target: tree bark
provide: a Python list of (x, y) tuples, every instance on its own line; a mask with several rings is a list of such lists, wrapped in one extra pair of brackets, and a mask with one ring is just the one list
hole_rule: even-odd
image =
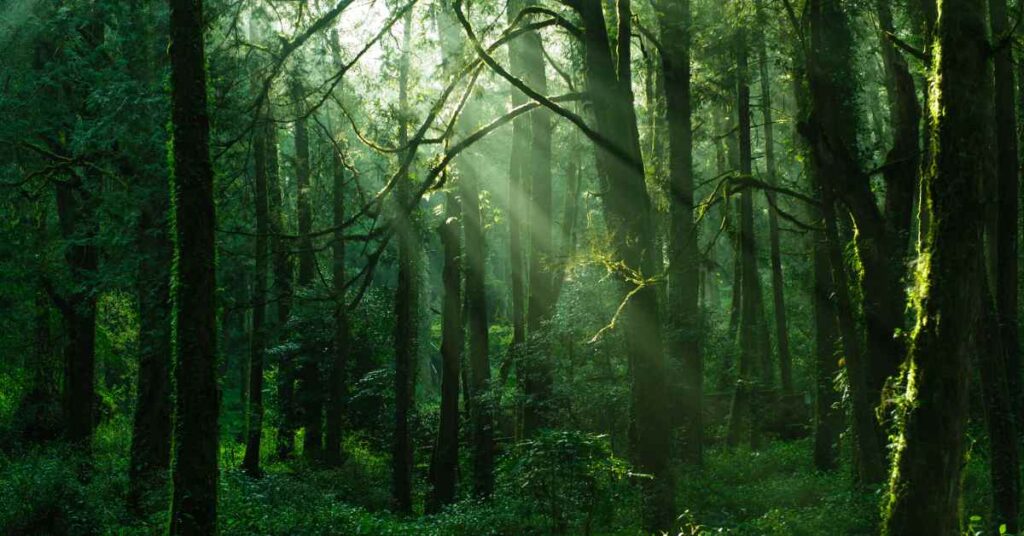
[[(998, 181), (998, 218), (995, 236), (997, 256), (994, 282), (996, 317), (1000, 329), (1007, 373), (1007, 385), (1014, 408), (1014, 414), (1019, 425), (1022, 418), (1021, 366), (1018, 309), (1018, 277), (1019, 267), (1018, 226), (1020, 185), (1020, 164), (1017, 125), (1018, 110), (1013, 68), (1014, 58), (1012, 46), (1008, 45), (998, 49), (994, 57), (995, 79), (995, 91)], [(995, 39), (1003, 38), (1010, 30), (1006, 0), (990, 0), (991, 31)]]
[(890, 536), (917, 534), (959, 535), (961, 526), (959, 502), (964, 455), (964, 435), (967, 423), (969, 367), (970, 355), (978, 350), (977, 329), (981, 314), (984, 274), (982, 253), (983, 223), (980, 189), (995, 174), (993, 88), (990, 45), (988, 41), (985, 0), (941, 0), (933, 50), (937, 52), (934, 62), (930, 98), (934, 101), (931, 133), (932, 159), (925, 185), (931, 224), (926, 243), (921, 244), (915, 304), (917, 318), (908, 358), (906, 404), (896, 444), (888, 501), (884, 511), (883, 534)]
[(168, 532), (173, 535), (216, 534), (217, 521), (218, 458), (219, 431), (218, 426), (219, 392), (216, 374), (216, 345), (215, 216), (213, 194), (213, 173), (209, 152), (209, 132), (202, 7), (202, 0), (170, 0), (171, 45), (169, 50), (171, 69), (172, 148), (176, 259), (174, 278), (176, 385), (173, 478), (174, 487)]

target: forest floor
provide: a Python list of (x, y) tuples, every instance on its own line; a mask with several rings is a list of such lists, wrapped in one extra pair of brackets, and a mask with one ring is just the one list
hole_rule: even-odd
[[(499, 471), (495, 500), (483, 504), (465, 499), (439, 515), (402, 517), (387, 512), (390, 479), (387, 451), (367, 441), (352, 437), (345, 442), (346, 462), (340, 469), (316, 469), (299, 462), (267, 462), (264, 478), (252, 479), (238, 471), (243, 447), (228, 433), (223, 433), (219, 514), (222, 535), (295, 535), (334, 534), (357, 535), (513, 535), (548, 534), (639, 535), (635, 494), (609, 491), (586, 519), (560, 511), (568, 523), (552, 523), (549, 512), (561, 508), (562, 497), (525, 497), (516, 483)], [(782, 536), (867, 535), (876, 533), (881, 491), (855, 491), (848, 464), (831, 474), (812, 471), (810, 440), (788, 442), (770, 441), (759, 451), (709, 449), (703, 469), (678, 468), (677, 505), (681, 513), (678, 533), (688, 536), (721, 534)], [(120, 418), (103, 423), (96, 432), (91, 465), (84, 454), (57, 444), (30, 448), (0, 448), (0, 534), (152, 534), (161, 532), (166, 520), (166, 497), (155, 497), (152, 516), (139, 518), (125, 508), (130, 421)], [(987, 497), (977, 491), (987, 489), (987, 464), (977, 456), (971, 456), (964, 480), (964, 515), (986, 511)], [(423, 476), (418, 474), (416, 495), (422, 499), (426, 490)]]
[[(442, 514), (418, 518), (401, 518), (385, 511), (388, 491), (387, 458), (350, 441), (347, 464), (337, 470), (312, 470), (296, 462), (271, 464), (265, 477), (255, 481), (236, 470), (241, 451), (225, 450), (221, 483), (220, 526), (223, 534), (307, 534), (424, 535), (547, 534), (553, 531), (543, 516), (522, 517), (521, 505), (481, 504), (465, 501)], [(703, 471), (680, 470), (678, 504), (686, 510), (680, 522), (680, 532), (689, 536), (706, 534), (775, 535), (872, 534), (878, 509), (877, 494), (854, 492), (843, 471), (830, 475), (809, 470), (810, 444), (802, 441), (793, 443), (772, 442), (761, 451), (709, 452)], [(19, 453), (0, 454), (0, 533), (9, 534), (149, 534), (158, 532), (166, 517), (161, 511), (143, 520), (133, 516), (124, 506), (127, 477), (128, 423), (114, 422), (101, 426), (95, 444), (92, 471), (87, 470), (84, 456), (60, 446), (42, 447)], [(637, 534), (634, 509), (624, 508), (609, 526), (593, 526), (592, 534)]]

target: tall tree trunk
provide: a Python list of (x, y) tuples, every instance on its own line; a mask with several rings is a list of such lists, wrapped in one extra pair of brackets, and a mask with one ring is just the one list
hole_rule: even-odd
[(662, 70), (664, 82), (669, 143), (670, 224), (669, 267), (667, 302), (670, 330), (668, 346), (677, 363), (679, 377), (674, 382), (677, 386), (683, 437), (679, 452), (684, 462), (701, 464), (703, 449), (703, 358), (700, 346), (700, 312), (698, 304), (700, 261), (697, 230), (694, 219), (693, 139), (691, 129), (691, 91), (690, 50), (692, 17), (689, 0), (662, 0), (656, 6), (662, 41), (667, 45), (662, 51)]
[(917, 320), (908, 357), (906, 403), (897, 441), (882, 533), (888, 536), (919, 534), (950, 535), (960, 534), (960, 495), (967, 416), (970, 355), (978, 350), (977, 331), (980, 319), (984, 278), (982, 253), (983, 215), (980, 209), (980, 185), (991, 184), (990, 177), (995, 174), (993, 88), (990, 44), (987, 39), (986, 2), (982, 0), (940, 0), (930, 98), (934, 101), (931, 133), (932, 159), (925, 185), (931, 230), (920, 252), (915, 305)]
[[(147, 139), (145, 143), (131, 148), (130, 152), (141, 160), (143, 168), (135, 171), (141, 196), (139, 200), (139, 220), (135, 236), (139, 257), (136, 292), (139, 306), (138, 379), (129, 468), (129, 504), (137, 507), (146, 491), (165, 489), (171, 458), (172, 422), (171, 377), (171, 320), (170, 285), (173, 250), (169, 227), (170, 195), (165, 154), (161, 154), (162, 146)], [(159, 91), (153, 41), (155, 30), (149, 9), (153, 7), (148, 0), (138, 2), (133, 25), (137, 34), (131, 64), (132, 72), (144, 85), (146, 97)], [(155, 120), (145, 124), (146, 132), (160, 135), (163, 131), (161, 123)]]
[[(994, 187), (985, 189), (997, 197), (997, 205), (986, 212), (995, 213), (994, 225), (987, 228), (987, 241), (994, 245), (994, 255), (990, 260), (992, 271), (991, 285), (983, 285), (985, 290), (982, 317), (977, 333), (984, 334), (979, 354), (989, 434), (990, 466), (995, 510), (993, 529), (1005, 523), (1008, 533), (1018, 533), (1019, 527), (1020, 473), (1018, 432), (1019, 428), (1020, 367), (1017, 306), (1018, 279), (1018, 250), (1019, 164), (1013, 64), (1013, 48), (1007, 44), (997, 49), (994, 55), (996, 162)], [(989, 0), (991, 32), (994, 39), (1006, 39), (1010, 30), (1006, 0)], [(994, 322), (998, 327), (997, 334), (990, 328)], [(994, 300), (987, 293), (990, 287), (994, 292)]]
[[(525, 354), (526, 334), (526, 300), (525, 253), (523, 249), (523, 231), (529, 218), (527, 204), (528, 185), (525, 180), (529, 173), (531, 134), (531, 122), (529, 116), (519, 116), (512, 121), (512, 142), (509, 171), (509, 243), (513, 338), (509, 350), (525, 393), (529, 393), (524, 377), (525, 365), (521, 361)], [(522, 39), (515, 39), (508, 44), (511, 72), (516, 77), (525, 78), (525, 64)], [(509, 0), (506, 5), (508, 23), (512, 23), (526, 4), (526, 0)], [(526, 102), (526, 97), (517, 89), (513, 88), (511, 98), (512, 106), (516, 107)]]
[[(555, 256), (553, 237), (554, 225), (552, 191), (552, 125), (551, 112), (542, 107), (530, 113), (531, 139), (527, 170), (531, 181), (528, 225), (530, 242), (528, 307), (526, 320), (529, 345), (523, 371), (527, 401), (524, 412), (524, 433), (528, 436), (538, 429), (551, 425), (553, 409), (552, 405), (553, 371), (549, 342), (544, 335), (544, 325), (552, 316), (560, 286), (554, 280), (562, 274), (554, 268)], [(541, 94), (547, 94), (548, 88), (543, 43), (539, 32), (531, 32), (521, 38), (521, 50), (524, 67), (524, 82)]]
[[(602, 4), (599, 0), (581, 0), (575, 4), (584, 25), (586, 84), (592, 99), (597, 131), (618, 149), (614, 153), (605, 147), (598, 147), (598, 169), (608, 187), (603, 199), (614, 258), (622, 262), (628, 271), (646, 277), (657, 272), (651, 204), (646, 185), (631, 87), (631, 75), (628, 58), (621, 59), (617, 73), (606, 27)], [(673, 480), (668, 465), (671, 431), (668, 413), (662, 329), (656, 290), (650, 283), (632, 289), (623, 309), (620, 326), (630, 336), (631, 388), (631, 418), (634, 433), (633, 460), (640, 471), (654, 477), (644, 481), (643, 524), (647, 530), (667, 530), (673, 521)], [(626, 0), (618, 2), (620, 57), (628, 55), (630, 43), (630, 3)]]
[[(270, 110), (266, 111), (267, 130), (267, 183), (268, 209), (273, 278), (273, 298), (276, 302), (276, 323), (275, 328), (279, 342), (284, 339), (284, 334), (291, 310), (293, 289), (293, 269), (289, 249), (289, 242), (281, 236), (285, 232), (283, 220), (284, 208), (282, 186), (280, 179), (277, 134), (277, 128)], [(276, 456), (280, 459), (288, 459), (293, 455), (295, 446), (296, 416), (294, 393), (295, 373), (293, 360), (288, 352), (280, 352), (279, 356), (277, 376), (278, 419), (276, 445)]]
[[(806, 58), (811, 116), (801, 126), (802, 133), (811, 150), (812, 158), (822, 180), (830, 179), (822, 188), (849, 209), (857, 228), (854, 242), (861, 268), (860, 283), (867, 338), (866, 353), (846, 356), (852, 372), (863, 360), (865, 393), (854, 393), (855, 423), (873, 419), (874, 408), (880, 402), (883, 384), (897, 369), (903, 358), (904, 344), (899, 333), (903, 325), (904, 291), (891, 261), (894, 246), (865, 174), (860, 168), (856, 136), (857, 114), (853, 105), (855, 89), (852, 74), (852, 35), (844, 8), (837, 0), (810, 0), (808, 11), (810, 34), (810, 49)], [(876, 439), (858, 438), (859, 477), (867, 484), (879, 483), (886, 466), (883, 449), (863, 449), (872, 444), (882, 444), (885, 436), (874, 423)]]
[[(753, 192), (749, 188), (741, 193), (740, 204), (739, 247), (742, 293), (739, 326), (740, 365), (731, 409), (727, 441), (730, 446), (734, 446), (747, 437), (754, 446), (758, 443), (758, 419), (755, 413), (760, 401), (754, 400), (759, 389), (758, 385), (765, 377), (763, 353), (768, 350), (763, 344), (763, 303), (759, 298), (761, 292), (756, 257), (756, 247), (753, 217)], [(750, 112), (750, 89), (748, 79), (748, 46), (745, 27), (741, 26), (736, 30), (734, 47), (737, 60), (737, 95), (739, 122), (740, 173), (748, 177), (752, 171), (751, 117)]]
[[(777, 197), (774, 191), (765, 191), (770, 205), (768, 213), (770, 252), (772, 272), (773, 309), (774, 313), (781, 385), (783, 392), (792, 393), (792, 359), (790, 351), (784, 292), (784, 281), (780, 247), (780, 238), (777, 209)], [(767, 181), (770, 186), (777, 186), (777, 168), (775, 158), (774, 123), (772, 106), (771, 85), (766, 38), (763, 30), (768, 24), (761, 0), (756, 3), (758, 19), (758, 54), (762, 116), (764, 124), (766, 172)]]
[(429, 473), (432, 489), (427, 502), (427, 512), (437, 512), (442, 507), (455, 501), (458, 476), (459, 422), (459, 392), (461, 357), (465, 337), (462, 322), (462, 278), (460, 262), (461, 254), (460, 232), (461, 228), (461, 206), (453, 191), (449, 191), (446, 196), (445, 219), (440, 228), (444, 261), (442, 276), (443, 282), (442, 331), (442, 365), (440, 421)]
[(250, 341), (247, 420), (248, 424), (246, 446), (242, 467), (250, 475), (259, 476), (264, 409), (263, 404), (263, 384), (264, 354), (266, 347), (266, 302), (267, 292), (269, 215), (267, 190), (267, 149), (266, 130), (270, 126), (259, 125), (253, 141), (255, 197), (255, 268), (253, 290), (251, 297), (252, 309), (252, 329)]
[[(312, 230), (311, 187), (309, 141), (303, 90), (300, 80), (294, 79), (292, 85), (293, 98), (296, 108), (296, 119), (294, 125), (295, 162), (298, 236), (298, 270), (297, 285), (303, 289), (309, 289), (313, 284), (315, 269), (315, 255), (310, 234)], [(318, 349), (302, 345), (299, 351), (298, 378), (296, 397), (302, 424), (305, 430), (303, 438), (303, 458), (313, 461), (320, 461), (322, 457), (323, 439), (323, 393)]]
[[(471, 457), (473, 469), (473, 494), (479, 497), (488, 497), (494, 490), (494, 438), (493, 409), (487, 399), (491, 375), (488, 346), (489, 341), (485, 279), (485, 239), (479, 197), (480, 157), (468, 152), (455, 161), (460, 171), (458, 186), (463, 218), (464, 261), (463, 265), (465, 290), (463, 318), (468, 325), (468, 352), (463, 377), (471, 430)], [(443, 55), (447, 62), (460, 57), (465, 43), (459, 32), (456, 14), (446, 5), (438, 19)], [(470, 98), (456, 126), (456, 132), (463, 136), (468, 135), (480, 113), (480, 102)], [(452, 7), (461, 10), (461, 4), (457, 2)]]
[(209, 152), (209, 127), (203, 30), (202, 0), (170, 0), (170, 43), (173, 177), (176, 260), (174, 274), (174, 291), (176, 383), (173, 477), (174, 488), (168, 533), (175, 535), (216, 534), (219, 430), (218, 426), (219, 392), (216, 374), (215, 231), (216, 226), (213, 195), (213, 173)]
[(997, 323), (994, 302), (983, 284), (982, 297), (982, 309), (978, 319), (977, 331), (979, 340), (976, 363), (980, 372), (988, 435), (989, 465), (993, 503), (993, 514), (989, 524), (993, 533), (998, 534), (999, 527), (1005, 524), (1008, 534), (1018, 533), (1020, 488), (1018, 434), (1018, 429), (1008, 388), (1009, 379), (1005, 361), (1005, 350), (1002, 346), (1001, 332), (992, 329), (992, 325)]
[(61, 308), (66, 336), (64, 349), (65, 369), (65, 394), (66, 436), (69, 441), (89, 445), (94, 429), (95, 398), (95, 333), (97, 296), (93, 287), (98, 267), (98, 253), (95, 241), (99, 227), (95, 212), (95, 197), (84, 177), (74, 174), (66, 180), (59, 183), (56, 188), (58, 216), (62, 237), (70, 243), (65, 247), (65, 256), (73, 287), (64, 299), (67, 305)]
[(469, 393), (472, 401), (470, 408), (473, 443), (472, 455), (474, 471), (474, 493), (478, 496), (488, 496), (493, 492), (494, 478), (494, 446), (492, 409), (486, 399), (486, 393), (489, 388), (491, 374), (488, 351), (488, 328), (485, 281), (485, 243), (479, 199), (478, 173), (474, 156), (459, 161), (461, 174), (459, 185), (463, 209), (465, 256), (465, 267), (466, 314), (469, 325)]
[[(328, 377), (325, 443), (325, 460), (329, 465), (338, 466), (342, 460), (341, 448), (344, 420), (344, 411), (348, 393), (348, 383), (347, 370), (351, 341), (347, 305), (345, 293), (346, 271), (346, 244), (343, 225), (345, 221), (345, 168), (340, 145), (332, 148), (332, 223), (335, 229), (332, 238), (332, 289), (334, 296), (334, 326), (332, 356)], [(342, 64), (339, 52), (339, 39), (336, 31), (331, 32), (331, 47), (333, 63), (338, 67)], [(341, 144), (340, 140), (335, 143)]]
[[(1007, 373), (1007, 384), (1014, 407), (1014, 414), (1019, 424), (1023, 417), (1021, 403), (1021, 366), (1018, 309), (1018, 237), (1020, 164), (1017, 125), (1018, 110), (1013, 68), (1014, 58), (1012, 46), (1006, 45), (999, 48), (994, 57), (995, 72), (997, 157), (998, 167), (998, 225), (995, 235), (997, 255), (995, 274), (995, 305)], [(991, 31), (995, 39), (1005, 38), (1010, 30), (1006, 0), (990, 0)]]
[[(395, 352), (395, 423), (392, 458), (392, 500), (394, 508), (401, 512), (411, 512), (412, 498), (413, 445), (409, 427), (409, 416), (414, 404), (414, 377), (416, 349), (418, 302), (417, 265), (415, 257), (415, 234), (411, 215), (404, 212), (411, 199), (409, 176), (398, 177), (396, 193), (398, 248), (398, 278), (395, 299), (395, 313), (396, 321), (394, 338)], [(399, 76), (399, 108), (403, 115), (399, 122), (398, 143), (403, 147), (408, 144), (408, 127), (404, 114), (408, 113), (408, 84), (411, 52), (412, 9), (405, 15), (402, 51)]]

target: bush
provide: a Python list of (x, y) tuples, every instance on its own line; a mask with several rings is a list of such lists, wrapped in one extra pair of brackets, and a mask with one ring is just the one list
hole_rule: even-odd
[(507, 501), (520, 507), (522, 517), (529, 524), (545, 527), (555, 534), (590, 534), (595, 525), (606, 526), (614, 524), (615, 513), (625, 504), (636, 498), (635, 491), (628, 481), (629, 471), (625, 462), (613, 456), (606, 436), (574, 431), (542, 431), (533, 439), (519, 443), (501, 462), (501, 477), (496, 503)]

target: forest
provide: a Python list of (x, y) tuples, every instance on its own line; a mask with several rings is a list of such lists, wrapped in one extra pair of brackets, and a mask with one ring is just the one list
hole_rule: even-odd
[(1021, 188), (1024, 117), (1024, 0), (0, 0), (0, 535), (789, 535), (974, 536), (1022, 535)]

